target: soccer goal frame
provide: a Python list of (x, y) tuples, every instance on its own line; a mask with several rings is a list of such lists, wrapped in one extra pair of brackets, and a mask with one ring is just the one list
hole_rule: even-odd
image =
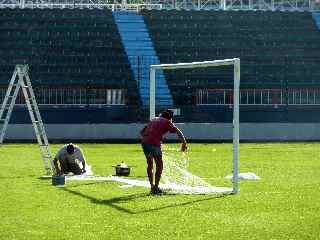
[(237, 194), (239, 190), (238, 177), (238, 168), (239, 146), (239, 103), (240, 73), (240, 58), (235, 58), (231, 59), (217, 60), (212, 61), (194, 62), (186, 63), (168, 64), (150, 65), (150, 89), (149, 100), (150, 120), (155, 117), (155, 106), (156, 84), (156, 70), (172, 70), (176, 69), (197, 68), (203, 68), (223, 66), (230, 65), (234, 65), (234, 83), (233, 106), (233, 173), (232, 184), (233, 193)]

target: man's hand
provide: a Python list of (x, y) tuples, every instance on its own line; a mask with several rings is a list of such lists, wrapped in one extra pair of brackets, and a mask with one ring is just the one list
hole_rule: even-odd
[(140, 135), (143, 136), (145, 129), (146, 131), (147, 126), (146, 126), (140, 131)]
[(184, 152), (187, 150), (187, 143), (185, 142), (183, 143), (182, 143), (181, 147), (181, 151)]

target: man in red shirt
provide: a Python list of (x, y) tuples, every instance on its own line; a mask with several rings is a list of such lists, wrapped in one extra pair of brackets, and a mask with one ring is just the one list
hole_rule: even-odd
[[(142, 138), (142, 147), (148, 164), (147, 168), (147, 172), (151, 188), (151, 194), (158, 194), (163, 193), (159, 187), (159, 183), (161, 176), (163, 168), (162, 154), (161, 147), (161, 142), (164, 135), (168, 132), (172, 133), (176, 133), (182, 142), (181, 151), (187, 151), (187, 144), (185, 138), (183, 134), (172, 122), (173, 112), (170, 110), (164, 110), (159, 116), (154, 118), (143, 128), (141, 132)], [(153, 160), (155, 161), (156, 167), (155, 180), (153, 184)]]

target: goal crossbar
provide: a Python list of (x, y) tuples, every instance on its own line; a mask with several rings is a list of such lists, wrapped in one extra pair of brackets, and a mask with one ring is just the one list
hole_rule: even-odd
[(240, 77), (240, 58), (235, 58), (231, 59), (217, 60), (210, 61), (196, 62), (184, 63), (170, 64), (166, 64), (150, 65), (150, 87), (149, 98), (150, 120), (155, 117), (155, 110), (156, 78), (156, 70), (171, 70), (175, 69), (198, 68), (213, 67), (230, 65), (234, 65), (234, 80), (233, 109), (233, 180), (232, 178), (233, 186), (233, 193), (237, 194), (239, 190), (238, 183), (238, 167), (239, 145), (239, 99)]
[(151, 69), (160, 69), (164, 70), (169, 69), (173, 69), (190, 68), (194, 68), (209, 67), (230, 65), (234, 65), (235, 61), (240, 59), (236, 58), (235, 58), (233, 59), (216, 60), (210, 61), (194, 62), (186, 63), (168, 64), (150, 65)]

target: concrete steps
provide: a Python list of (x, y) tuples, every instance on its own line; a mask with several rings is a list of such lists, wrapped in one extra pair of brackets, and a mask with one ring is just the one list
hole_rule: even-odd
[(315, 20), (316, 23), (320, 31), (320, 12), (314, 12), (312, 15), (314, 20)]
[[(153, 43), (149, 36), (149, 32), (145, 24), (143, 17), (134, 12), (114, 12), (113, 15), (116, 23), (127, 55), (131, 66), (131, 69), (138, 84), (140, 95), (144, 106), (149, 104), (149, 73), (150, 65), (155, 64), (161, 64), (154, 49)], [(167, 85), (164, 75), (162, 71), (157, 71), (156, 82), (156, 105), (171, 106), (173, 105), (172, 97)]]

